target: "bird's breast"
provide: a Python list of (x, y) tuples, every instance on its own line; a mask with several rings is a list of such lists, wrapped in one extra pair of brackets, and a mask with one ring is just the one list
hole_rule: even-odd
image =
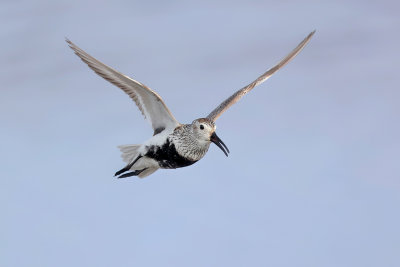
[(159, 146), (157, 145), (148, 146), (147, 151), (145, 155), (146, 156), (155, 160), (156, 160), (161, 168), (170, 169), (185, 167), (193, 164), (198, 161), (179, 154), (174, 143), (168, 137), (165, 143)]

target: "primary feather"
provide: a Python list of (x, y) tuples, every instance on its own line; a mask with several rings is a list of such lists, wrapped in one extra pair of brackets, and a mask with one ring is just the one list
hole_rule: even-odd
[(86, 63), (92, 70), (103, 78), (120, 88), (129, 95), (131, 99), (135, 102), (141, 112), (150, 122), (155, 133), (156, 134), (167, 128), (173, 129), (180, 124), (174, 117), (161, 98), (158, 94), (146, 86), (115, 70), (96, 59), (74, 44), (70, 40), (66, 39), (66, 40), (72, 50), (73, 49), (76, 55), (80, 57), (82, 61)]
[(215, 122), (217, 118), (231, 106), (240, 100), (241, 98), (255, 87), (265, 81), (269, 78), (277, 71), (283, 67), (295, 57), (305, 46), (309, 41), (315, 32), (315, 30), (309, 34), (301, 43), (284, 58), (276, 65), (263, 74), (251, 83), (236, 92), (224, 101), (207, 116), (207, 118)]

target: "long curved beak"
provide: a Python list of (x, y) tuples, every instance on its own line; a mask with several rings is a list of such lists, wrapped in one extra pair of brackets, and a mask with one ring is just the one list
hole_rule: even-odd
[(215, 132), (211, 135), (210, 140), (211, 141), (215, 144), (224, 152), (227, 157), (229, 152), (230, 153), (229, 149), (227, 147), (221, 139), (217, 136)]

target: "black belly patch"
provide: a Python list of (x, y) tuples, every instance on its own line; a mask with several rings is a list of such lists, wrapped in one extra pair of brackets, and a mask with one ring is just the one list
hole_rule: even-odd
[(183, 157), (177, 153), (176, 149), (174, 144), (167, 139), (167, 141), (162, 147), (156, 146), (150, 146), (145, 156), (156, 160), (161, 168), (169, 169), (173, 169), (188, 166), (193, 164), (198, 161), (193, 161)]

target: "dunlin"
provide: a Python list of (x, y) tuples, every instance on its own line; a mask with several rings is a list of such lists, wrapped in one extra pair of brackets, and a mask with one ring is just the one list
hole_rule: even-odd
[(147, 141), (142, 144), (136, 145), (123, 145), (119, 146), (122, 153), (122, 158), (128, 164), (114, 175), (123, 178), (133, 176), (137, 176), (141, 178), (148, 176), (161, 168), (166, 169), (172, 169), (189, 166), (201, 159), (207, 152), (212, 141), (215, 144), (228, 156), (229, 150), (222, 140), (215, 133), (216, 127), (215, 122), (218, 117), (242, 97), (256, 86), (264, 82), (276, 72), (294, 58), (305, 46), (309, 42), (315, 31), (313, 31), (293, 50), (276, 65), (263, 74), (250, 84), (239, 90), (224, 101), (205, 118), (196, 119), (190, 124), (182, 124), (178, 122), (167, 107), (162, 99), (157, 93), (141, 83), (111, 68), (94, 58), (67, 39), (66, 41), (74, 51), (92, 70), (105, 79), (123, 90), (136, 104), (141, 112), (150, 122), (154, 131), (153, 136)]

